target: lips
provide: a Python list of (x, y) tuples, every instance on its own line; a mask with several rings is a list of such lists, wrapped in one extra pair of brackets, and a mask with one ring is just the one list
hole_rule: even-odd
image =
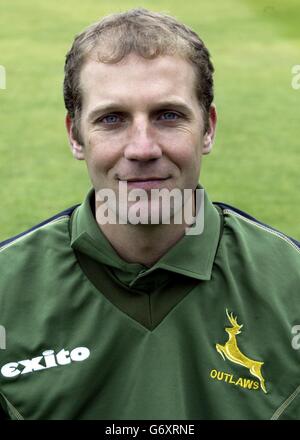
[(152, 181), (165, 180), (169, 177), (164, 178), (162, 177), (153, 176), (149, 176), (151, 177), (140, 177), (124, 179), (125, 180), (128, 182), (135, 182)]
[(128, 188), (131, 189), (137, 188), (147, 190), (163, 187), (164, 183), (168, 178), (163, 178), (155, 176), (151, 176), (149, 177), (124, 179), (127, 183)]

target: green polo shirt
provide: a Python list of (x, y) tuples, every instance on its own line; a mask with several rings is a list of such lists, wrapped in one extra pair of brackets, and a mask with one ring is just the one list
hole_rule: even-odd
[(137, 263), (128, 263), (120, 258), (100, 230), (93, 215), (94, 194), (92, 190), (82, 205), (59, 214), (28, 231), (0, 244), (0, 326), (6, 331), (5, 350), (0, 338), (0, 401), (5, 417), (15, 419), (144, 419), (148, 420), (205, 419), (300, 419), (300, 392), (299, 375), (300, 357), (295, 330), (300, 323), (299, 282), (300, 280), (299, 245), (284, 235), (230, 207), (212, 204), (205, 193), (204, 230), (201, 235), (184, 235), (162, 258), (149, 268)]

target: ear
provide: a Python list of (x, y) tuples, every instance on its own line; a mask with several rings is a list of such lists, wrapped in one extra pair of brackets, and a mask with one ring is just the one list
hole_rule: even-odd
[(65, 121), (68, 137), (71, 150), (74, 157), (78, 160), (83, 160), (85, 159), (84, 154), (84, 147), (75, 139), (73, 134), (74, 130), (74, 122), (70, 116), (69, 113), (67, 113)]
[(213, 103), (210, 107), (209, 112), (209, 126), (206, 133), (205, 133), (204, 137), (203, 154), (208, 154), (211, 152), (215, 135), (216, 131), (217, 117), (216, 107)]

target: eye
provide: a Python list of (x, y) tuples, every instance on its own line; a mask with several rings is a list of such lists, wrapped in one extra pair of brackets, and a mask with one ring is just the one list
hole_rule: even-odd
[(100, 119), (100, 122), (103, 122), (105, 124), (115, 124), (119, 122), (121, 120), (119, 115), (115, 114), (109, 114)]
[(167, 112), (163, 112), (160, 116), (160, 119), (164, 120), (169, 121), (177, 120), (180, 116), (178, 113), (171, 111), (165, 111)]

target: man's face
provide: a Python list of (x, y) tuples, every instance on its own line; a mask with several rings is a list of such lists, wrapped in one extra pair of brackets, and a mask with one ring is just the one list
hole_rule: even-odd
[(210, 129), (204, 134), (204, 119), (195, 91), (195, 73), (192, 65), (179, 56), (161, 56), (151, 60), (145, 59), (134, 54), (130, 54), (120, 62), (115, 64), (107, 64), (91, 59), (86, 62), (81, 73), (81, 86), (83, 99), (80, 129), (84, 145), (79, 145), (71, 135), (71, 121), (67, 117), (67, 125), (73, 153), (76, 158), (85, 160), (92, 183), (96, 192), (102, 189), (112, 189), (117, 195), (120, 181), (127, 182), (128, 190), (139, 188), (149, 191), (153, 189), (195, 189), (198, 182), (202, 155), (210, 152), (216, 121), (215, 109), (212, 105), (209, 117)]

